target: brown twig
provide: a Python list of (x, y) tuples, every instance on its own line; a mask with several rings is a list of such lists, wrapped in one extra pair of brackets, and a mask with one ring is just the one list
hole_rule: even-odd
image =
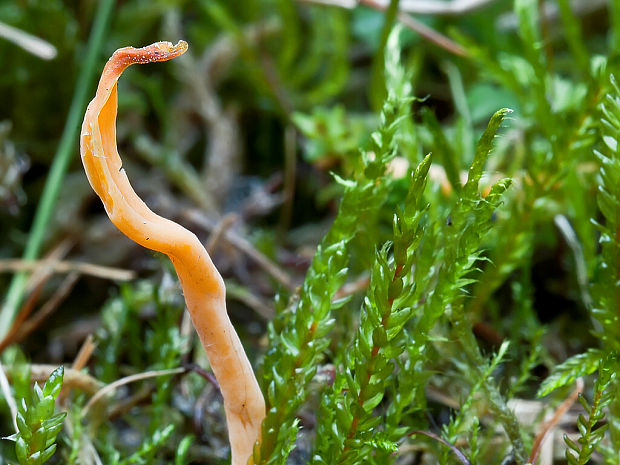
[[(468, 55), (467, 51), (458, 44), (447, 37), (414, 18), (408, 14), (401, 11), (397, 17), (401, 23), (427, 40), (444, 49), (456, 55), (463, 56), (467, 56)], [(387, 8), (382, 3), (376, 0), (361, 0), (360, 3), (371, 8), (381, 11), (383, 11)]]
[(398, 20), (405, 26), (417, 33), (430, 42), (458, 56), (466, 57), (469, 55), (467, 51), (457, 43), (411, 16), (401, 11), (398, 15)]
[(90, 359), (90, 358), (96, 347), (96, 343), (94, 342), (94, 338), (92, 334), (89, 334), (82, 345), (71, 367), (76, 370), (80, 370), (84, 368)]
[(106, 415), (109, 420), (112, 420), (128, 412), (134, 407), (148, 401), (152, 398), (154, 387), (153, 385), (145, 385), (136, 392), (127, 398), (114, 403), (110, 408)]
[[(400, 9), (397, 18), (404, 26), (419, 34), (423, 38), (448, 51), (456, 55), (466, 57), (469, 53), (457, 43), (423, 23), (414, 18), (408, 14), (412, 12), (421, 13), (418, 11), (412, 11), (403, 7), (401, 2)], [(333, 6), (349, 9), (353, 9), (360, 4), (379, 11), (385, 11), (389, 5), (389, 1), (381, 0), (360, 0), (356, 2), (346, 2), (338, 1), (332, 2), (325, 0), (305, 0), (303, 1), (314, 3), (329, 4)], [(426, 2), (429, 6), (427, 14), (430, 14), (430, 3), (437, 4), (441, 2)], [(493, 0), (478, 0), (479, 4)], [(415, 3), (410, 1), (412, 9)]]
[[(401, 0), (399, 4), (399, 10), (412, 14), (433, 15), (460, 15), (485, 7), (496, 0), (454, 0), (450, 1), (436, 0)], [(356, 7), (360, 2), (357, 0), (298, 0), (307, 3), (311, 3), (342, 7), (350, 9)], [(376, 0), (383, 8), (387, 8), (389, 4), (389, 0)]]
[[(294, 291), (294, 286), (291, 281), (289, 275), (280, 268), (264, 254), (258, 250), (248, 241), (237, 233), (230, 230), (226, 230), (223, 235), (223, 239), (244, 253), (267, 272), (277, 281), (290, 291)], [(183, 212), (183, 216), (208, 231), (215, 231), (216, 225), (213, 221), (202, 212), (194, 209), (188, 209)]]
[(27, 298), (20, 308), (16, 317), (4, 338), (0, 342), (0, 354), (7, 347), (17, 340), (16, 334), (31, 313), (38, 299), (44, 283), (42, 280), (29, 294)]
[(21, 318), (21, 312), (5, 338), (0, 343), (0, 353), (8, 346), (22, 340), (28, 336), (48, 318), (58, 307), (74, 287), (79, 277), (79, 273), (70, 273), (64, 280), (49, 300), (29, 319), (25, 321)]
[(206, 370), (198, 365), (194, 363), (189, 363), (184, 365), (184, 368), (188, 371), (194, 372), (209, 382), (219, 393), (220, 387), (218, 382), (214, 375), (210, 372)]
[[(94, 394), (104, 386), (102, 382), (87, 374), (69, 367), (64, 369), (63, 387), (68, 388), (81, 390), (90, 395)], [(53, 371), (57, 369), (58, 365), (44, 364), (32, 364), (30, 368), (31, 372), (31, 381), (42, 384), (46, 382)], [(9, 380), (12, 379), (13, 371), (16, 368), (12, 366), (5, 366), (5, 371)]]
[(467, 457), (454, 445), (450, 443), (436, 434), (428, 431), (417, 430), (410, 433), (409, 432), (409, 436), (418, 435), (422, 435), (428, 437), (445, 445), (450, 448), (462, 464), (467, 465), (471, 465), (471, 463)]
[(33, 272), (28, 279), (26, 286), (26, 293), (28, 296), (26, 300), (20, 308), (17, 315), (8, 331), (0, 331), (5, 336), (0, 342), (0, 353), (15, 340), (15, 336), (23, 323), (31, 313), (38, 299), (43, 286), (52, 275), (50, 268), (52, 266), (68, 253), (72, 245), (70, 240), (63, 240), (48, 253), (46, 257), (42, 260), (37, 261), (37, 266), (33, 268)]
[(79, 262), (71, 261), (54, 261), (50, 262), (48, 259), (36, 260), (10, 259), (0, 259), (0, 272), (35, 271), (46, 267), (51, 273), (68, 273), (77, 272), (81, 274), (118, 281), (128, 281), (134, 279), (136, 275), (134, 271)]
[(55, 263), (62, 260), (72, 248), (73, 244), (68, 238), (62, 241), (51, 250), (44, 259), (39, 261), (39, 266), (34, 269), (31, 275), (28, 279), (26, 287), (26, 292), (29, 293), (31, 289), (37, 287), (39, 283), (47, 280), (53, 274), (51, 268)]
[(210, 255), (214, 252), (217, 246), (221, 240), (223, 235), (238, 221), (239, 217), (236, 213), (231, 213), (224, 216), (218, 223), (211, 233), (205, 247)]
[(254, 294), (244, 286), (238, 285), (228, 282), (227, 285), (227, 294), (228, 298), (236, 299), (253, 310), (266, 321), (271, 321), (275, 315), (274, 308), (267, 303), (264, 299)]
[[(93, 352), (96, 347), (92, 334), (89, 334), (84, 341), (73, 362), (72, 367), (73, 370), (80, 371), (85, 367), (89, 360)], [(59, 395), (57, 400), (59, 404), (63, 404), (70, 391), (63, 387), (62, 391)]]
[(579, 394), (583, 392), (584, 384), (581, 378), (577, 378), (575, 388), (569, 397), (566, 399), (559, 405), (551, 419), (544, 423), (541, 429), (537, 435), (534, 442), (531, 453), (528, 460), (528, 464), (536, 465), (543, 444), (549, 433), (557, 424), (578, 398)]
[[(456, 55), (463, 56), (468, 56), (468, 52), (458, 44), (442, 34), (404, 12), (400, 11), (398, 14), (397, 18), (403, 25), (415, 32), (425, 39), (446, 50)], [(360, 3), (377, 10), (383, 11), (387, 8), (382, 3), (375, 0), (361, 0)]]
[(82, 411), (83, 416), (86, 416), (91, 407), (104, 397), (119, 387), (138, 381), (156, 377), (173, 375), (182, 373), (186, 371), (186, 369), (181, 367), (182, 368), (178, 368), (163, 370), (153, 370), (128, 376), (117, 380), (100, 388), (89, 400)]

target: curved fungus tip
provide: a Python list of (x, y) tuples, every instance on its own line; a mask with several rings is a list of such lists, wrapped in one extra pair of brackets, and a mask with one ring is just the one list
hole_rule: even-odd
[(82, 127), (80, 142), (81, 156), (89, 182), (102, 201), (110, 220), (128, 237), (143, 246), (168, 255), (174, 266), (182, 287), (188, 310), (219, 384), (223, 396), (231, 448), (232, 465), (245, 465), (251, 458), (255, 444), (260, 440), (261, 423), (265, 415), (265, 401), (241, 342), (227, 315), (224, 282), (199, 239), (187, 229), (151, 211), (134, 191), (124, 170), (116, 143), (117, 81), (124, 69), (132, 64), (165, 61), (185, 53), (188, 46), (184, 40), (175, 45), (169, 42), (159, 42), (140, 48), (127, 47), (117, 50), (105, 65), (95, 97), (88, 106)]
[(166, 61), (181, 55), (187, 51), (188, 47), (187, 41), (179, 40), (176, 46), (167, 41), (160, 41), (144, 47), (138, 48), (131, 47), (126, 47), (116, 50), (109, 61), (117, 61), (127, 65), (137, 63), (141, 64), (154, 62)]

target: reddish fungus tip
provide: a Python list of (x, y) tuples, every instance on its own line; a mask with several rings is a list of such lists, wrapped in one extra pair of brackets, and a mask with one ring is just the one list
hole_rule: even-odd
[(116, 51), (110, 59), (126, 65), (137, 63), (146, 63), (166, 61), (181, 55), (187, 51), (188, 47), (187, 41), (181, 40), (174, 46), (171, 42), (165, 41), (157, 42), (141, 48), (127, 47), (121, 48)]

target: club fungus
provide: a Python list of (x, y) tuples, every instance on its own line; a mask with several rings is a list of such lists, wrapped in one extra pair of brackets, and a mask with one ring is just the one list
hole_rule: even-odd
[(87, 108), (81, 132), (81, 156), (90, 184), (101, 199), (111, 221), (127, 236), (142, 246), (168, 255), (178, 275), (192, 320), (221, 388), (227, 420), (233, 465), (245, 465), (251, 456), (254, 444), (260, 439), (260, 427), (265, 414), (265, 403), (251, 366), (239, 338), (230, 321), (226, 311), (224, 282), (198, 238), (193, 233), (176, 223), (162, 217), (152, 212), (134, 191), (123, 168), (116, 144), (117, 82), (123, 71), (132, 64), (165, 61), (183, 54), (187, 49), (187, 42), (181, 41), (176, 45), (166, 42), (160, 42), (141, 48), (128, 47), (117, 50), (105, 65), (95, 96)]

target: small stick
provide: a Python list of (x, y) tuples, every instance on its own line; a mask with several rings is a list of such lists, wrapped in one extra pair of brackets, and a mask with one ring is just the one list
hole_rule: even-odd
[(38, 299), (44, 284), (48, 281), (52, 274), (49, 267), (61, 259), (71, 249), (71, 244), (69, 240), (64, 240), (54, 247), (48, 255), (42, 260), (37, 261), (37, 266), (33, 268), (33, 272), (27, 280), (25, 287), (28, 296), (25, 302), (21, 306), (8, 331), (0, 331), (4, 336), (0, 341), (0, 353), (11, 344), (19, 340), (18, 334), (22, 329), (22, 325), (30, 315)]
[[(469, 53), (457, 43), (423, 23), (412, 17), (409, 13), (444, 14), (457, 14), (458, 9), (451, 11), (446, 9), (442, 10), (434, 10), (441, 3), (445, 6), (450, 5), (445, 2), (424, 2), (424, 7), (419, 0), (414, 0), (410, 2), (401, 2), (399, 6), (398, 19), (403, 25), (417, 33), (425, 39), (450, 52), (456, 55), (467, 57)], [(314, 3), (328, 5), (348, 9), (354, 9), (359, 5), (363, 5), (376, 10), (385, 11), (389, 5), (389, 0), (297, 0), (309, 3)], [(489, 3), (494, 0), (472, 0), (464, 8), (464, 12), (469, 8), (475, 8), (483, 6), (485, 3)], [(457, 7), (462, 8), (456, 2), (452, 2)], [(466, 2), (458, 2), (463, 4)]]
[(122, 378), (104, 386), (95, 393), (89, 400), (82, 411), (82, 415), (85, 417), (91, 407), (101, 399), (119, 387), (128, 384), (145, 379), (163, 376), (178, 374), (186, 372), (184, 367), (171, 369), (147, 371), (147, 372), (140, 373)]
[[(403, 11), (399, 11), (397, 18), (403, 25), (417, 33), (425, 39), (450, 52), (456, 55), (463, 56), (467, 56), (468, 52), (458, 44), (442, 34), (419, 21)], [(383, 11), (388, 7), (377, 0), (360, 0), (361, 4), (380, 11)]]
[(209, 254), (213, 254), (222, 238), (228, 229), (231, 228), (238, 219), (238, 215), (231, 213), (224, 216), (219, 222), (215, 228), (211, 233), (206, 245), (206, 249)]
[(71, 261), (56, 261), (49, 263), (47, 259), (39, 260), (7, 259), (0, 259), (0, 272), (15, 271), (32, 271), (37, 270), (42, 267), (48, 267), (52, 272), (61, 273), (66, 273), (77, 272), (81, 274), (107, 279), (119, 281), (128, 281), (134, 279), (136, 275), (135, 271), (86, 263)]
[(455, 445), (450, 443), (433, 432), (420, 430), (417, 430), (410, 433), (409, 432), (409, 436), (419, 435), (423, 435), (443, 444), (449, 448), (455, 455), (463, 465), (471, 465), (471, 463), (463, 453), (460, 449), (458, 449)]
[(41, 291), (45, 282), (41, 280), (35, 288), (30, 291), (27, 298), (20, 308), (12, 324), (3, 339), (0, 340), (0, 354), (10, 345), (17, 340), (16, 334), (17, 334), (23, 324), (31, 313), (39, 297)]
[(0, 352), (10, 345), (21, 341), (29, 335), (38, 327), (57, 309), (60, 304), (73, 288), (77, 281), (79, 276), (77, 273), (70, 273), (63, 281), (51, 298), (47, 301), (41, 307), (32, 317), (25, 321), (15, 320), (20, 324), (10, 331), (6, 338), (0, 342)]
[[(399, 9), (407, 13), (429, 15), (461, 15), (481, 8), (495, 1), (496, 0), (453, 0), (449, 1), (437, 0), (401, 0), (399, 4)], [(341, 7), (351, 9), (364, 2), (357, 0), (297, 0), (306, 3), (313, 3)], [(374, 0), (384, 8), (389, 7), (389, 0)]]
[(71, 367), (76, 370), (80, 370), (85, 367), (97, 346), (95, 342), (92, 334), (89, 334), (84, 342), (81, 347)]
[[(222, 238), (245, 254), (261, 267), (282, 285), (290, 291), (294, 291), (295, 287), (292, 282), (288, 274), (269, 258), (253, 246), (249, 241), (230, 229), (223, 231)], [(208, 231), (214, 231), (217, 226), (201, 211), (194, 209), (190, 209), (183, 212), (183, 216)]]
[[(104, 386), (102, 382), (87, 374), (70, 368), (65, 368), (63, 383), (63, 388), (73, 388), (81, 390), (90, 395), (92, 395)], [(31, 372), (31, 381), (37, 382), (43, 384), (47, 381), (52, 372), (58, 368), (58, 365), (44, 364), (32, 364), (30, 368)], [(10, 366), (6, 366), (5, 371), (9, 381), (12, 377), (14, 367)]]
[[(96, 343), (94, 342), (94, 338), (92, 334), (89, 334), (86, 339), (83, 343), (72, 364), (72, 369), (77, 371), (81, 371), (85, 367), (89, 360), (92, 354), (96, 347)], [(60, 404), (64, 404), (65, 400), (69, 393), (69, 390), (63, 388), (61, 392), (58, 397), (57, 402)]]
[(536, 463), (543, 444), (549, 433), (557, 424), (578, 398), (579, 394), (583, 392), (584, 384), (582, 378), (577, 378), (575, 388), (569, 397), (566, 399), (559, 405), (551, 419), (544, 423), (540, 431), (537, 435), (534, 442), (530, 456), (527, 464), (536, 465)]

